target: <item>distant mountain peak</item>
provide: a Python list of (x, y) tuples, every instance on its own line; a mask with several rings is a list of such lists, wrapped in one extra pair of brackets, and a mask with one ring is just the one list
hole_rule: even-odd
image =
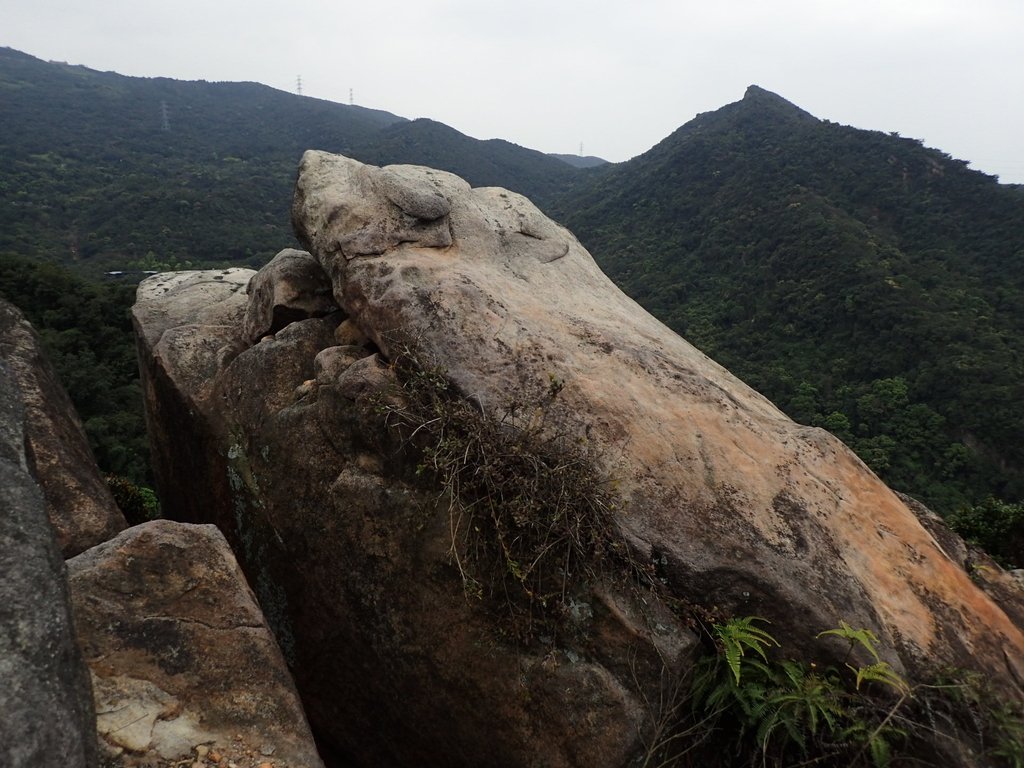
[(747, 105), (768, 107), (780, 111), (784, 111), (796, 116), (817, 121), (819, 119), (777, 94), (753, 84), (746, 89), (742, 102)]

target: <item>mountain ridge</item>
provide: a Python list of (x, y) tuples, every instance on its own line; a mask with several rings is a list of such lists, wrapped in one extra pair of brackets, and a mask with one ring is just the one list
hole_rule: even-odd
[(133, 78), (72, 65), (50, 64), (7, 47), (0, 50), (0, 120), (6, 128), (0, 136), (0, 199), (8, 213), (0, 212), (0, 251), (71, 263), (93, 276), (110, 269), (153, 269), (201, 263), (263, 263), (292, 240), (287, 224), (294, 170), (303, 151), (312, 147), (382, 164), (420, 161), (460, 174), (479, 186), (501, 184), (543, 203), (583, 172), (547, 155), (500, 140), (479, 141), (430, 119), (410, 120), (385, 112), (305, 97), (253, 83), (182, 82), (165, 78)]
[[(888, 481), (946, 512), (993, 494), (1012, 501), (1024, 498), (1024, 456), (1014, 435), (1024, 433), (1024, 419), (1015, 403), (1024, 402), (1024, 267), (1024, 194), (919, 141), (820, 120), (779, 95), (754, 84), (737, 102), (697, 116), (632, 161), (584, 169), (499, 139), (479, 142), (429, 118), (415, 120), (290, 94), (263, 86), (127, 78), (68, 65), (53, 65), (5, 48), (0, 51), (0, 203), (0, 252), (67, 264), (83, 275), (111, 270), (262, 264), (293, 239), (287, 224), (295, 168), (302, 151), (312, 146), (376, 164), (427, 164), (459, 174), (476, 186), (503, 186), (525, 194), (573, 230), (612, 278), (661, 320), (748, 381), (797, 419), (829, 429), (847, 441)], [(162, 130), (164, 100), (169, 131)]]
[[(1024, 251), (1015, 246), (1024, 236), (1024, 199), (1016, 190), (917, 140), (820, 121), (778, 96), (755, 86), (739, 101), (691, 120), (643, 155), (585, 180), (558, 202), (552, 212), (577, 233), (602, 267), (635, 299), (685, 337), (782, 406), (794, 418), (836, 431), (897, 489), (921, 493), (928, 503), (947, 511), (970, 500), (966, 486), (994, 488), (1011, 498), (1021, 498), (1024, 458), (1011, 432), (1024, 429), (1020, 410), (1024, 322)], [(886, 400), (887, 414), (869, 414), (871, 398)], [(900, 450), (916, 429), (917, 449)], [(960, 486), (941, 474), (973, 477)], [(979, 396), (983, 407), (971, 408), (972, 397)]]

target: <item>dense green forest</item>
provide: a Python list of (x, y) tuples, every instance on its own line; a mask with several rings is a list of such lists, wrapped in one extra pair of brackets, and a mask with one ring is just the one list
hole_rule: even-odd
[(43, 61), (8, 48), (0, 50), (0, 251), (67, 263), (80, 273), (96, 276), (107, 270), (154, 269), (233, 264), (261, 265), (281, 248), (295, 244), (289, 227), (289, 208), (296, 169), (303, 150), (314, 148), (341, 153), (374, 164), (415, 162), (453, 171), (478, 186), (502, 185), (544, 202), (573, 182), (580, 172), (561, 160), (499, 140), (478, 141), (431, 120), (410, 121), (388, 113), (298, 96), (253, 83), (186, 82), (160, 78), (135, 78)]
[(38, 332), (48, 355), (76, 407), (99, 464), (104, 471), (128, 478), (136, 483), (148, 483), (148, 453), (135, 350), (129, 313), (135, 294), (135, 286), (118, 283), (101, 283), (77, 277), (58, 265), (0, 254), (0, 295), (20, 308)]
[[(411, 162), (452, 170), (476, 185), (501, 185), (526, 194), (576, 233), (610, 277), (651, 312), (801, 421), (825, 427), (851, 445), (885, 480), (985, 536), (1015, 540), (995, 531), (1024, 524), (1024, 193), (912, 139), (846, 127), (817, 119), (771, 93), (752, 86), (741, 101), (696, 118), (634, 161), (583, 168), (500, 140), (477, 141), (439, 123), (305, 98), (257, 85), (131, 78), (36, 59), (0, 48), (0, 292), (22, 307), (40, 329), (81, 413), (104, 469), (144, 480), (145, 459), (127, 313), (132, 287), (86, 280), (108, 271), (262, 263), (293, 242), (287, 216), (297, 161), (306, 147), (341, 152), (370, 163)], [(1003, 561), (1021, 560), (1012, 548)]]
[[(338, 126), (337, 105), (311, 100), (301, 112), (291, 106), (300, 98), (252, 84), (187, 83), (163, 79), (139, 80), (77, 67), (48, 64), (9, 49), (0, 49), (0, 197), (0, 251), (65, 262), (94, 275), (104, 270), (177, 266), (220, 261), (262, 262), (290, 239), (287, 226), (291, 179), (301, 151), (318, 137), (341, 150), (344, 136), (355, 142), (400, 118), (353, 108), (345, 110), (345, 120)], [(165, 105), (169, 130), (162, 130)]]

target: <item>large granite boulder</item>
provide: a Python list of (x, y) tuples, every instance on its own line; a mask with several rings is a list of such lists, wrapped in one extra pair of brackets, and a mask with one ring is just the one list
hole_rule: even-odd
[[(571, 404), (577, 432), (599, 448), (622, 497), (621, 525), (639, 551), (658, 553), (673, 589), (730, 613), (770, 616), (785, 637), (806, 638), (843, 620), (876, 631), (895, 667), (917, 677), (937, 666), (981, 667), (1019, 693), (1024, 676), (1024, 635), (945, 552), (900, 499), (880, 481), (841, 442), (822, 430), (801, 426), (645, 312), (611, 283), (570, 233), (552, 223), (524, 198), (501, 189), (473, 189), (451, 174), (410, 166), (376, 169), (340, 156), (308, 151), (301, 164), (292, 213), (297, 234), (331, 276), (339, 302), (386, 356), (413, 339), (423, 356), (441, 361), (461, 391), (494, 409), (512, 384), (551, 377), (566, 384), (559, 397)], [(398, 185), (417, 197), (441, 195), (451, 210), (426, 221), (390, 191)], [(376, 231), (391, 232), (409, 217), (400, 237), (371, 237)], [(434, 230), (453, 232), (452, 245), (440, 244)]]
[(43, 351), (36, 332), (15, 307), (0, 299), (0, 358), (6, 362), (20, 388), (25, 406), (25, 427), (26, 449), (30, 472), (42, 488), (48, 513), (64, 557), (70, 557), (113, 536), (127, 525), (97, 468), (79, 418)]
[[(158, 442), (201, 445), (186, 461), (157, 444), (164, 509), (184, 519), (212, 519), (226, 532), (293, 667), (312, 722), (334, 747), (365, 765), (623, 765), (641, 755), (659, 716), (651, 709), (690, 668), (696, 641), (684, 624), (688, 606), (704, 616), (766, 616), (792, 652), (822, 653), (817, 634), (845, 622), (877, 633), (883, 657), (912, 682), (927, 680), (941, 667), (954, 666), (986, 674), (1004, 696), (1021, 697), (1024, 635), (898, 499), (840, 442), (821, 430), (802, 427), (643, 311), (610, 283), (575, 239), (519, 195), (499, 189), (473, 189), (452, 174), (411, 166), (375, 167), (312, 151), (301, 164), (293, 210), (296, 233), (328, 277), (339, 312), (299, 313), (257, 342), (244, 328), (236, 290), (224, 286), (204, 298), (209, 325), (198, 324), (176, 308), (198, 302), (186, 289), (177, 297), (157, 289), (164, 275), (142, 284), (135, 311)], [(586, 464), (587, 471), (559, 489), (576, 499), (581, 486), (607, 489), (587, 503), (611, 528), (606, 544), (637, 578), (655, 583), (647, 592), (589, 572), (587, 562), (563, 561), (564, 589), (537, 601), (562, 619), (524, 634), (515, 603), (466, 570), (475, 549), (498, 551), (492, 561), (508, 571), (495, 582), (514, 588), (533, 564), (514, 558), (534, 496), (489, 543), (462, 524), (461, 490), (507, 466), (533, 473), (541, 463), (559, 470)], [(478, 451), (479, 469), (432, 487), (458, 441), (435, 424), (474, 424), (498, 441), (525, 431), (566, 449), (564, 465), (512, 445), (503, 465)], [(209, 272), (174, 279), (208, 287)], [(406, 418), (425, 397), (419, 421)], [(178, 327), (158, 319), (183, 317)], [(494, 501), (478, 494), (469, 505)], [(597, 558), (603, 547), (581, 548)]]
[(226, 541), (216, 528), (158, 520), (128, 529), (111, 540), (68, 560), (70, 586), (79, 641), (92, 674), (96, 701), (97, 727), (109, 764), (124, 766), (175, 764), (201, 754), (213, 753), (241, 768), (267, 765), (294, 768), (322, 768), (321, 763), (285, 662)]
[(94, 768), (97, 764), (95, 717), (88, 672), (74, 637), (64, 564), (48, 515), (45, 499), (30, 472), (30, 461), (26, 454), (26, 409), (14, 373), (4, 360), (0, 358), (0, 575), (0, 765), (11, 768)]

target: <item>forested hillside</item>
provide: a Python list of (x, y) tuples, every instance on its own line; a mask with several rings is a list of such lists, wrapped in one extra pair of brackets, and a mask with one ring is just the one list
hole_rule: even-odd
[(457, 172), (475, 185), (501, 184), (543, 202), (582, 173), (558, 159), (502, 141), (478, 141), (431, 120), (409, 121), (388, 113), (298, 96), (253, 83), (212, 83), (129, 77), (43, 61), (10, 49), (0, 50), (0, 252), (60, 261), (93, 275), (109, 270), (146, 269), (235, 263), (261, 265), (282, 247), (294, 244), (289, 227), (289, 208), (296, 167), (303, 151), (311, 147), (340, 153), (375, 164), (415, 162)]
[(893, 485), (947, 512), (991, 494), (1019, 501), (1024, 490), (1024, 195), (915, 140), (823, 122), (771, 93), (752, 86), (742, 101), (694, 119), (643, 156), (605, 171), (560, 201), (555, 211), (593, 253), (606, 272), (645, 307), (802, 422), (823, 426), (843, 438)]
[(40, 261), (0, 254), (0, 295), (20, 308), (39, 333), (48, 355), (74, 403), (99, 464), (103, 470), (142, 483), (148, 482), (148, 453), (134, 342), (128, 310), (134, 300), (135, 286), (121, 283), (92, 281), (78, 277), (58, 265)]
[[(376, 164), (407, 162), (449, 169), (476, 185), (500, 185), (524, 193), (572, 229), (609, 275), (646, 308), (801, 421), (826, 427), (850, 444), (885, 480), (945, 513), (978, 505), (974, 521), (1024, 514), (1024, 189), (1006, 186), (911, 138), (845, 127), (817, 119), (775, 95), (752, 86), (743, 100), (692, 120), (647, 153), (627, 163), (585, 168), (499, 140), (477, 141), (441, 124), (307, 98), (256, 85), (131, 78), (36, 59), (0, 48), (0, 292), (17, 302), (43, 330), (106, 468), (141, 479), (144, 469), (125, 315), (132, 290), (82, 281), (115, 270), (263, 263), (292, 240), (288, 207), (300, 152), (314, 146)], [(76, 277), (38, 266), (40, 261), (68, 266)]]

